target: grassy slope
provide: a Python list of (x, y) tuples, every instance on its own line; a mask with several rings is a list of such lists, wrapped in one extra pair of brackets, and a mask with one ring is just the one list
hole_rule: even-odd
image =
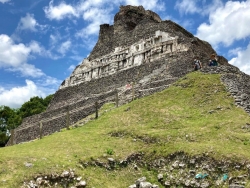
[[(207, 152), (216, 159), (220, 159), (226, 156), (234, 160), (250, 160), (250, 133), (241, 128), (247, 123), (250, 123), (250, 119), (249, 115), (239, 108), (234, 105), (234, 100), (227, 92), (224, 85), (220, 81), (220, 75), (207, 75), (197, 72), (188, 75), (177, 82), (168, 89), (150, 96), (137, 100), (125, 105), (107, 112), (100, 116), (98, 120), (93, 120), (81, 127), (67, 131), (60, 132), (36, 141), (4, 148), (0, 148), (0, 187), (18, 187), (24, 179), (30, 179), (34, 174), (43, 173), (61, 172), (65, 169), (73, 168), (88, 183), (89, 187), (127, 187), (133, 183), (135, 179), (145, 176), (153, 183), (157, 182), (154, 172), (149, 172), (142, 168), (135, 172), (130, 166), (116, 171), (107, 171), (101, 168), (95, 167), (81, 168), (78, 161), (91, 161), (91, 159), (99, 159), (107, 162), (107, 157), (112, 157), (116, 159), (125, 159), (129, 154), (141, 151), (145, 153), (148, 160), (161, 156), (165, 156), (176, 151), (184, 151), (193, 155)], [(33, 164), (33, 167), (27, 168), (24, 164), (27, 162)], [(112, 134), (124, 135), (119, 137), (110, 136)], [(115, 153), (110, 156), (107, 151), (112, 151)], [(113, 107), (111, 103), (104, 108)], [(143, 142), (142, 140), (148, 141), (152, 143)]]

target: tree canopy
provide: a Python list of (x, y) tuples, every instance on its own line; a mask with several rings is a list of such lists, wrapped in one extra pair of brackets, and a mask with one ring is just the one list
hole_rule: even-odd
[(43, 98), (37, 96), (35, 97), (30, 98), (30, 100), (26, 102), (18, 109), (13, 109), (7, 106), (0, 106), (0, 147), (4, 147), (8, 140), (10, 136), (10, 130), (15, 128), (21, 125), (23, 118), (38, 114), (45, 111), (51, 100), (53, 96), (53, 94), (52, 94), (43, 99)]

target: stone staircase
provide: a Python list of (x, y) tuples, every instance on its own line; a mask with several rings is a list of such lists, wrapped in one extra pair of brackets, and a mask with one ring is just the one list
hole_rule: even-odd
[[(40, 137), (40, 123), (42, 123), (43, 136), (53, 134), (51, 133), (58, 132), (64, 128), (68, 126), (66, 122), (67, 114), (69, 114), (69, 125), (71, 125), (84, 118), (91, 114), (95, 113), (96, 109), (96, 102), (98, 102), (98, 108), (100, 108), (103, 104), (114, 100), (115, 95), (117, 91), (110, 91), (105, 93), (94, 95), (91, 97), (86, 98), (77, 102), (77, 103), (62, 107), (58, 109), (44, 112), (43, 113), (26, 118), (23, 122), (19, 127), (15, 129), (15, 138), (14, 143), (17, 144), (28, 141), (36, 139)], [(6, 146), (12, 145), (10, 139)]]
[(120, 88), (118, 88), (119, 104), (120, 105), (127, 103), (135, 99), (141, 98), (146, 96), (151, 95), (156, 92), (159, 92), (167, 88), (179, 78), (168, 77), (167, 78), (159, 80), (152, 81), (144, 83), (130, 84), (129, 86), (125, 86)]

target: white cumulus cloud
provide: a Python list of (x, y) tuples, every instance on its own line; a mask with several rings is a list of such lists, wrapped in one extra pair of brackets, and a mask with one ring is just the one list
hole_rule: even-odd
[(12, 108), (19, 108), (25, 102), (29, 101), (31, 97), (38, 96), (43, 98), (51, 94), (55, 93), (62, 81), (52, 77), (48, 76), (42, 76), (42, 77), (35, 81), (34, 81), (27, 79), (25, 80), (26, 84), (21, 86), (8, 87), (0, 86), (0, 105), (4, 105), (8, 106)]
[(245, 50), (244, 50), (240, 48), (235, 49), (234, 54), (238, 55), (237, 56), (233, 58), (229, 61), (229, 63), (234, 65), (240, 68), (240, 70), (250, 75), (250, 42)]
[(44, 76), (46, 75), (42, 72), (43, 71), (37, 68), (33, 65), (31, 64), (27, 64), (25, 63), (20, 66), (7, 68), (9, 69), (6, 70), (13, 72), (20, 72), (23, 77), (29, 77), (38, 78), (42, 76)]
[(37, 31), (36, 26), (38, 26), (39, 25), (35, 19), (34, 20), (34, 15), (32, 14), (27, 13), (26, 16), (21, 18), (17, 28), (20, 30), (26, 30)]
[(18, 24), (16, 31), (16, 33), (12, 34), (16, 37), (19, 38), (19, 36), (18, 35), (20, 31), (26, 30), (34, 32), (38, 32), (38, 31), (42, 32), (46, 32), (48, 28), (48, 25), (41, 25), (38, 23), (34, 17), (34, 14), (31, 14), (27, 13), (25, 17), (21, 17), (21, 18)]
[(30, 57), (32, 53), (41, 53), (43, 50), (39, 45), (37, 42), (33, 41), (28, 45), (24, 45), (23, 43), (15, 44), (13, 40), (8, 36), (1, 33), (0, 38), (0, 68), (3, 68), (10, 71), (20, 72), (23, 76), (39, 77), (44, 75), (44, 73), (39, 69), (34, 66), (27, 63), (28, 58)]
[(70, 48), (71, 46), (71, 41), (69, 40), (67, 41), (66, 41), (61, 44), (59, 50), (58, 48), (58, 52), (64, 55)]
[(31, 41), (27, 46), (31, 51), (31, 52), (36, 53), (42, 55), (42, 54), (45, 55), (46, 54), (45, 50), (46, 51), (43, 47), (41, 47), (39, 43), (35, 41)]
[(0, 0), (1, 4), (2, 3), (10, 2), (12, 0)]
[(54, 6), (53, 3), (53, 1), (50, 1), (49, 6), (45, 7), (44, 10), (45, 13), (47, 18), (49, 18), (51, 20), (55, 19), (57, 20), (61, 20), (67, 17), (72, 17), (72, 16), (76, 17), (80, 16), (77, 13), (76, 8), (71, 5), (66, 4), (65, 2), (61, 2), (58, 6)]
[[(67, 4), (64, 2), (62, 2), (58, 5), (53, 5), (53, 0), (52, 0), (47, 7), (43, 8), (47, 18), (51, 20), (61, 20), (67, 18), (78, 18), (77, 19), (81, 18), (88, 23), (87, 26), (78, 31), (75, 36), (83, 38), (86, 38), (91, 35), (97, 35), (99, 31), (99, 26), (104, 23), (112, 24), (113, 20), (113, 13), (114, 7), (121, 5), (136, 5), (134, 6), (142, 5), (145, 9), (156, 10), (164, 10), (164, 1), (156, 0), (149, 0), (151, 1), (143, 0), (116, 0), (112, 1), (108, 0), (89, 0), (81, 1), (76, 4)], [(72, 19), (72, 23), (76, 20)]]
[(90, 22), (87, 26), (78, 32), (76, 34), (77, 37), (87, 38), (90, 35), (98, 34), (99, 30), (101, 24), (106, 23), (111, 23), (112, 17), (110, 13), (111, 10), (106, 9), (92, 8), (88, 10), (86, 10), (83, 14), (83, 19), (89, 22)]
[[(83, 12), (92, 8), (102, 7), (104, 4), (110, 2), (109, 0), (86, 0), (84, 1), (83, 1), (77, 5), (77, 8), (78, 12)], [(113, 3), (115, 2), (111, 2), (111, 4)]]
[(9, 90), (7, 90), (3, 88), (0, 87), (0, 104), (8, 106), (12, 108), (16, 108), (20, 107), (23, 103), (27, 101), (32, 97), (36, 96), (45, 97), (46, 95), (43, 91), (38, 88), (33, 81), (29, 80), (26, 80), (26, 85), (21, 87), (15, 87)]
[(197, 13), (201, 15), (206, 15), (211, 13), (217, 9), (217, 8), (222, 6), (223, 4), (222, 0), (214, 0), (208, 1), (202, 0), (204, 1), (190, 0), (177, 0), (175, 5), (175, 9), (179, 10), (179, 13), (182, 14), (195, 14)]
[(198, 6), (197, 5), (196, 3), (198, 3), (194, 0), (178, 0), (176, 3), (175, 8), (178, 9), (181, 14), (185, 13), (185, 14), (189, 13), (194, 14), (192, 13), (197, 13), (201, 12), (201, 8)]
[(234, 42), (238, 40), (244, 39), (250, 35), (250, 29), (249, 25), (250, 21), (250, 0), (246, 1), (229, 1), (223, 6), (218, 7), (215, 11), (210, 12), (209, 19), (209, 23), (204, 23), (199, 26), (197, 30), (197, 37), (207, 41), (215, 47), (221, 43), (226, 46), (230, 46)]
[(14, 43), (10, 37), (6, 35), (2, 34), (0, 36), (0, 67), (10, 67), (8, 66), (14, 67), (18, 66), (23, 63), (27, 61), (28, 56), (31, 51), (30, 49), (23, 44), (22, 43), (18, 44), (14, 44)]

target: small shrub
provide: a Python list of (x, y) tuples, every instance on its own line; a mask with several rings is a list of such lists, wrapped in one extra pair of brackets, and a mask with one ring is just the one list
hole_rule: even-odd
[(217, 125), (216, 125), (213, 127), (217, 130), (219, 130), (221, 127)]
[(114, 153), (113, 149), (108, 148), (106, 152), (108, 155), (113, 155)]

